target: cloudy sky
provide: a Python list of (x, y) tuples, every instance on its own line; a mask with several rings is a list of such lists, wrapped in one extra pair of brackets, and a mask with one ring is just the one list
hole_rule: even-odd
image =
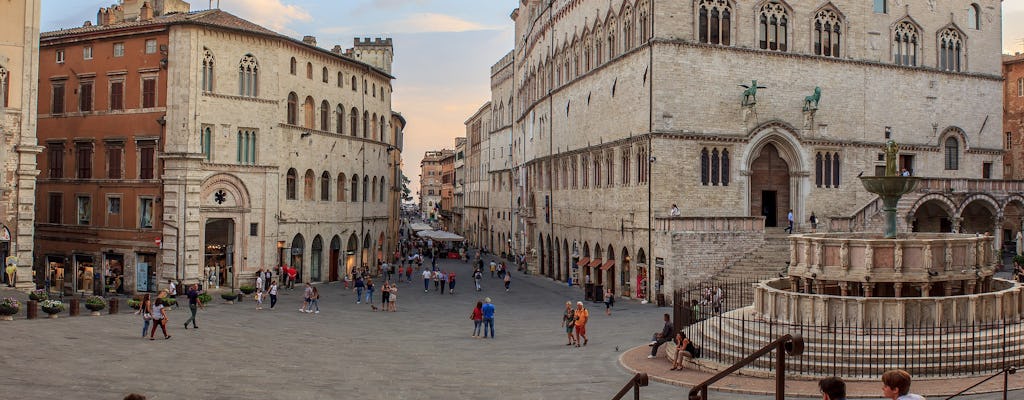
[[(512, 26), (509, 15), (520, 1), (516, 0), (219, 0), (221, 9), (291, 36), (315, 35), (321, 47), (330, 48), (335, 44), (350, 48), (354, 37), (385, 36), (394, 38), (395, 54), (393, 72), (397, 79), (394, 85), (393, 108), (403, 114), (409, 122), (406, 137), (403, 169), (413, 182), (415, 193), (419, 171), (419, 162), (424, 151), (441, 147), (454, 148), (454, 137), (466, 134), (463, 122), (489, 98), (489, 67), (512, 47)], [(49, 30), (79, 26), (86, 20), (94, 20), (99, 7), (112, 5), (117, 0), (43, 0), (42, 29)], [(1006, 52), (1024, 51), (1024, 0), (1003, 0), (1004, 32), (1003, 47)], [(210, 0), (190, 0), (193, 10), (209, 8)]]

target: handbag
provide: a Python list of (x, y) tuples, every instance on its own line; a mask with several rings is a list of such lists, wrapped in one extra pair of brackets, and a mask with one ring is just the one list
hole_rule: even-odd
[(151, 313), (147, 312), (143, 314), (144, 320), (148, 321), (153, 319), (153, 317)]

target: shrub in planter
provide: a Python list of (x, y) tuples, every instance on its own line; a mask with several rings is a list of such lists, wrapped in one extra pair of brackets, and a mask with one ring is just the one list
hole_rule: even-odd
[(0, 300), (0, 316), (11, 316), (15, 315), (19, 312), (20, 308), (20, 302), (12, 297), (6, 297)]
[(175, 298), (166, 297), (161, 299), (163, 300), (165, 306), (174, 306), (178, 303), (177, 302)]
[(106, 301), (103, 297), (99, 296), (91, 296), (86, 299), (85, 306), (88, 310), (95, 312), (102, 310), (106, 307)]
[(213, 298), (212, 297), (212, 296), (206, 293), (203, 293), (198, 295), (198, 301), (203, 304), (207, 304), (211, 302)]
[(231, 292), (229, 293), (222, 293), (221, 295), (222, 299), (226, 300), (227, 301), (235, 301), (238, 295), (239, 294)]
[(35, 290), (29, 293), (29, 300), (40, 301), (48, 300), (48, 295), (46, 291), (39, 289), (41, 290)]
[(138, 310), (141, 306), (142, 301), (141, 300), (133, 299), (128, 299), (127, 304), (130, 308)]
[(239, 289), (243, 294), (247, 295), (251, 294), (256, 291), (256, 288), (253, 286), (244, 285), (239, 287)]
[(61, 301), (55, 300), (45, 300), (41, 302), (40, 307), (45, 313), (52, 315), (57, 314), (65, 310), (65, 305)]

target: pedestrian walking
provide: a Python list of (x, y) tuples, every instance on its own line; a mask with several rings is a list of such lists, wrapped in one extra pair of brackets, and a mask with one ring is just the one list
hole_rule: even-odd
[(404, 272), (405, 274), (405, 269), (404, 264), (398, 267), (398, 271), (397, 275), (398, 279), (398, 283), (401, 283), (403, 278)]
[(433, 275), (430, 271), (424, 270), (422, 273), (424, 288), (424, 293), (428, 292), (429, 290), (429, 285)]
[(606, 307), (606, 315), (611, 315), (611, 309), (614, 303), (614, 295), (612, 289), (605, 289), (604, 298), (604, 303)]
[(492, 260), (489, 265), (490, 273), (491, 277), (494, 278), (497, 266), (496, 268), (496, 263)]
[(473, 338), (480, 338), (480, 336), (483, 318), (483, 313), (482, 309), (483, 303), (479, 300), (471, 314), (471, 319), (474, 323)]
[(406, 282), (411, 283), (411, 276), (413, 271), (412, 270), (412, 264), (408, 265), (405, 271), (406, 277)]
[(363, 296), (363, 292), (365, 287), (365, 283), (362, 276), (357, 275), (354, 279), (354, 289), (357, 293), (356, 300), (359, 305)]
[(192, 284), (187, 293), (188, 300), (189, 302), (190, 318), (184, 322), (184, 326), (187, 331), (188, 325), (191, 321), (194, 329), (198, 329), (196, 322), (196, 315), (199, 307), (205, 307), (203, 303), (199, 299), (199, 293), (197, 284)]
[(586, 325), (589, 319), (589, 310), (586, 309), (582, 301), (578, 301), (576, 310), (575, 311), (575, 320), (576, 348), (581, 346), (580, 340), (582, 339), (582, 345), (584, 346), (587, 344), (588, 340), (586, 332)]
[[(273, 280), (273, 274), (272, 272), (269, 268), (264, 270), (263, 275), (263, 291), (268, 291), (270, 287), (270, 285)], [(285, 268), (287, 268), (287, 265), (285, 265)]]
[(382, 310), (386, 312), (389, 311), (390, 306), (389, 302), (390, 298), (390, 289), (391, 287), (390, 282), (386, 281), (384, 282), (381, 292), (382, 306)]
[(317, 314), (320, 312), (319, 307), (319, 303), (320, 295), (317, 287), (312, 287), (310, 298), (310, 302), (307, 313), (311, 312)]
[(389, 297), (389, 304), (391, 312), (397, 312), (397, 297), (398, 285), (391, 285)]
[(567, 335), (568, 341), (567, 345), (571, 346), (576, 343), (574, 335), (573, 336), (575, 325), (575, 310), (573, 309), (571, 301), (566, 301), (563, 316), (562, 326), (564, 327)]
[(150, 294), (145, 294), (140, 304), (139, 310), (134, 314), (141, 315), (144, 323), (141, 336), (144, 340), (147, 331), (150, 325), (152, 318), (152, 303)]
[(789, 209), (787, 216), (788, 226), (783, 230), (787, 232), (787, 233), (791, 234), (793, 233), (794, 223), (794, 217), (792, 209)]
[(299, 309), (300, 312), (309, 312), (307, 307), (311, 304), (312, 287), (310, 283), (306, 282), (304, 285), (303, 302)]
[(483, 337), (486, 338), (489, 330), (491, 339), (494, 339), (495, 332), (494, 329), (494, 320), (495, 308), (491, 301), (489, 297), (484, 299), (484, 303), (481, 308), (482, 314), (483, 319), (482, 319), (484, 328)]
[(477, 292), (482, 291), (481, 281), (482, 277), (482, 273), (478, 268), (474, 273), (474, 278), (475, 288)]
[(506, 272), (504, 275), (504, 284), (506, 292), (510, 292), (510, 286), (511, 274)]
[(454, 289), (456, 282), (455, 278), (456, 278), (455, 272), (453, 271), (449, 272), (448, 279), (449, 294), (454, 294)]
[(292, 267), (287, 270), (288, 275), (287, 280), (288, 278), (288, 287), (291, 291), (292, 290), (294, 289), (294, 285), (296, 281), (297, 273), (297, 269), (293, 267)]
[[(260, 285), (256, 287), (255, 299), (256, 301), (256, 310), (262, 310), (262, 306), (264, 297), (264, 292), (263, 287), (264, 286)], [(257, 281), (262, 284), (262, 278), (258, 278)]]
[(439, 280), (438, 294), (444, 294), (446, 290), (448, 279), (448, 272), (447, 274), (444, 270), (438, 272)]
[(271, 304), (270, 308), (272, 309), (275, 307), (277, 300), (278, 289), (278, 285), (276, 280), (273, 280), (269, 288), (269, 294), (271, 302)]
[(372, 306), (373, 309), (376, 310), (376, 306), (373, 305), (373, 299), (374, 285), (372, 279), (367, 278), (366, 283), (366, 296), (365, 301)]
[(164, 335), (164, 339), (169, 339), (172, 337), (167, 334), (166, 325), (168, 321), (165, 309), (164, 301), (162, 298), (158, 298), (152, 310), (153, 325), (150, 332), (150, 340), (154, 340), (156, 329), (159, 325)]

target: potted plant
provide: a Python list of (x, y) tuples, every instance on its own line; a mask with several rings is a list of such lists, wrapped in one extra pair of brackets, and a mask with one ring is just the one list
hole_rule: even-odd
[(43, 301), (48, 299), (48, 295), (46, 291), (39, 289), (40, 290), (35, 290), (29, 293), (29, 298), (30, 300), (39, 301)]
[(233, 304), (234, 300), (238, 297), (238, 294), (233, 292), (228, 292), (226, 293), (222, 293), (221, 296), (228, 304)]
[(57, 318), (57, 314), (65, 310), (65, 306), (61, 301), (57, 300), (45, 300), (41, 302), (40, 306), (43, 311), (49, 315), (49, 318)]
[(165, 306), (170, 307), (174, 306), (178, 303), (177, 302), (175, 298), (167, 297), (163, 297), (165, 298), (162, 298), (165, 305)]
[(201, 293), (203, 294), (199, 294), (197, 298), (200, 303), (206, 305), (204, 304), (209, 304), (212, 300), (213, 299), (211, 295), (207, 293)]
[(6, 297), (0, 300), (0, 320), (13, 320), (13, 316), (19, 312), (20, 308), (20, 302), (12, 297)]
[(135, 299), (128, 299), (127, 301), (127, 305), (131, 308), (137, 310), (141, 307), (141, 300)]
[(90, 316), (100, 316), (100, 310), (103, 310), (106, 306), (106, 302), (104, 298), (100, 296), (91, 296), (86, 299), (85, 306), (90, 312)]
[(256, 289), (254, 286), (244, 285), (243, 285), (239, 287), (239, 289), (244, 295), (248, 295), (254, 293)]

